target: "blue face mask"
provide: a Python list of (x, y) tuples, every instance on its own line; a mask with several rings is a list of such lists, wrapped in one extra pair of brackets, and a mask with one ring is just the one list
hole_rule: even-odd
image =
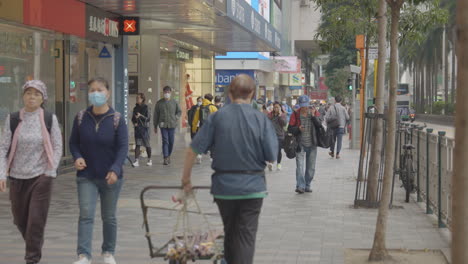
[(91, 92), (93, 93), (89, 93), (88, 96), (89, 102), (93, 105), (97, 107), (104, 106), (102, 105), (106, 104), (107, 100), (106, 94), (103, 92)]

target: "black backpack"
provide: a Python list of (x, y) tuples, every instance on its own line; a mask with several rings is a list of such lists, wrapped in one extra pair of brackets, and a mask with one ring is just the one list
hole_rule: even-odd
[(207, 117), (211, 114), (210, 107), (211, 106), (215, 106), (212, 104), (210, 104), (206, 106), (201, 105), (199, 111), (199, 116), (200, 128), (203, 125), (204, 121), (205, 120), (209, 118)]
[[(10, 128), (12, 136), (13, 137), (15, 131), (19, 124), (22, 120), (20, 118), (20, 114), (19, 112), (15, 112), (10, 114)], [(44, 119), (47, 130), (48, 130), (49, 134), (51, 133), (52, 124), (53, 120), (53, 114), (49, 112), (44, 110)]]

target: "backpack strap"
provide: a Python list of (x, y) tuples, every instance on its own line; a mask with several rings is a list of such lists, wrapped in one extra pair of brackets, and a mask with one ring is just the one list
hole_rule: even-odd
[(18, 112), (14, 112), (10, 114), (10, 128), (12, 136), (12, 138), (14, 134), (18, 125), (19, 125), (19, 122), (21, 122), (19, 110)]
[(114, 130), (117, 130), (120, 122), (121, 114), (119, 112), (115, 112), (113, 116), (113, 120)]
[(53, 114), (50, 112), (44, 110), (44, 119), (46, 127), (49, 133), (50, 136), (51, 132), (53, 121)]
[(82, 110), (78, 112), (77, 116), (78, 126), (80, 126), (83, 120), (84, 115), (86, 111), (87, 110)]

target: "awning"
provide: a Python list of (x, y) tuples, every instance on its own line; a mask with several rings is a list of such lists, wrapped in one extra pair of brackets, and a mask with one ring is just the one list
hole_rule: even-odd
[(222, 53), (229, 51), (257, 51), (272, 52), (281, 50), (281, 34), (259, 14), (244, 0), (80, 0), (103, 10), (125, 16), (133, 16), (140, 17), (141, 21), (140, 34), (161, 34), (217, 52)]

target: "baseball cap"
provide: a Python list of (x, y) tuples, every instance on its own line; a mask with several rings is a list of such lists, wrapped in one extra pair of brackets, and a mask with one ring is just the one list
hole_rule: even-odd
[(298, 102), (300, 107), (308, 107), (309, 105), (310, 100), (308, 96), (307, 95), (303, 95), (298, 98)]
[(42, 93), (43, 97), (43, 99), (45, 102), (48, 98), (47, 92), (47, 88), (45, 84), (40, 80), (29, 80), (31, 81), (27, 81), (23, 86), (23, 93), (29, 88), (33, 88), (37, 90)]

